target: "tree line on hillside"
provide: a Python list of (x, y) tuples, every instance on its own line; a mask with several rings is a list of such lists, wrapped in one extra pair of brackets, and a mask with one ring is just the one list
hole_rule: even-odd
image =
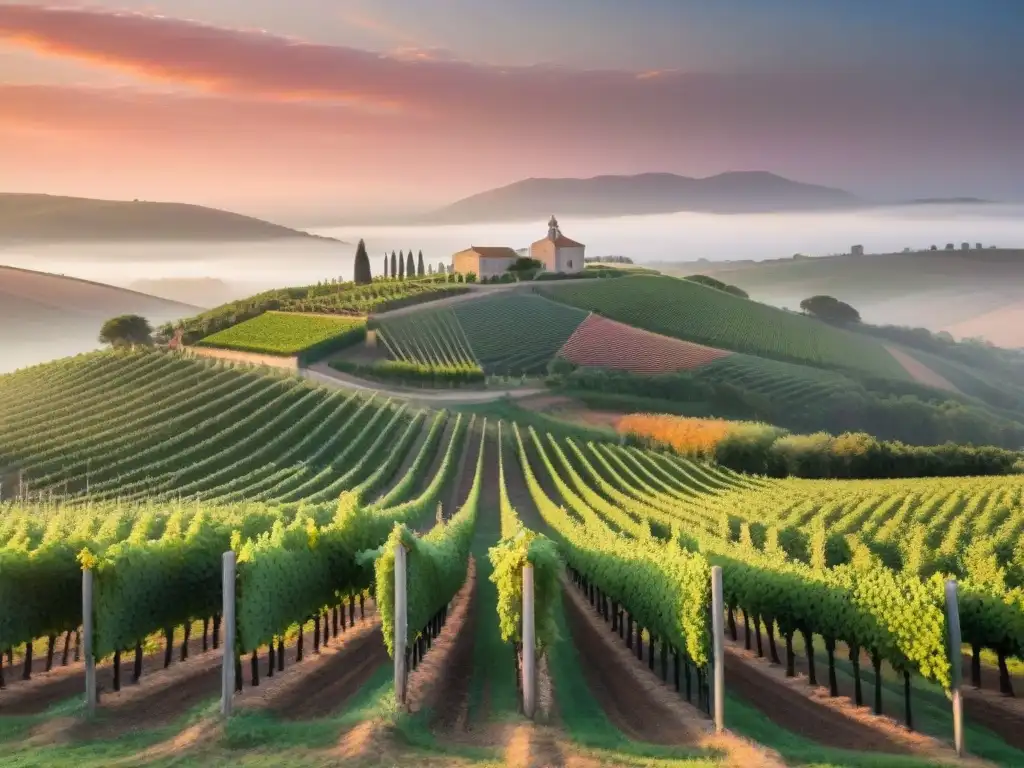
[[(826, 432), (793, 435), (783, 428), (761, 423), (736, 424), (729, 432), (703, 455), (693, 458), (709, 458), (721, 465), (737, 471), (774, 477), (795, 477), (815, 479), (870, 479), (924, 477), (997, 475), (1014, 472), (1022, 457), (1020, 452), (992, 446), (959, 445), (951, 442), (933, 446), (915, 446), (896, 441), (885, 441), (863, 432), (848, 432), (835, 436)], [(680, 453), (671, 446), (636, 435), (627, 435), (628, 443)]]
[[(425, 262), (422, 249), (414, 259), (413, 251), (410, 249), (407, 255), (403, 249), (397, 253), (393, 251), (389, 255), (385, 252), (382, 262), (382, 269), (380, 275), (382, 279), (403, 279), (438, 274), (452, 274), (452, 266), (439, 261), (436, 267)], [(369, 257), (364, 241), (360, 239), (356, 251), (354, 269), (354, 283), (359, 284), (367, 284), (372, 282), (373, 278)]]
[(647, 402), (641, 410), (689, 413), (701, 405), (720, 417), (765, 422), (801, 433), (825, 431), (832, 433), (865, 432), (884, 440), (893, 440), (912, 445), (935, 446), (951, 441), (959, 444), (988, 445), (1014, 450), (1024, 447), (1024, 424), (998, 416), (964, 398), (944, 397), (943, 393), (913, 383), (882, 380), (849, 381), (848, 387), (832, 391), (828, 395), (782, 401), (749, 388), (739, 379), (718, 380), (697, 371), (639, 376), (625, 372), (579, 368), (555, 373), (548, 378), (552, 386), (565, 390), (659, 401), (657, 407)]
[(589, 257), (584, 257), (584, 263), (587, 264), (616, 263), (621, 264), (634, 264), (632, 259), (623, 255), (605, 255), (607, 256)]
[(712, 277), (700, 274), (696, 274), (685, 277), (685, 280), (696, 283), (737, 296), (741, 298), (749, 298), (749, 294), (737, 286), (729, 284)]

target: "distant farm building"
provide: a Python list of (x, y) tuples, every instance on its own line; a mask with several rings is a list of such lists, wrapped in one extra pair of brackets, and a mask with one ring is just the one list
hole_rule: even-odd
[(503, 274), (518, 258), (527, 257), (540, 261), (545, 270), (551, 272), (578, 273), (583, 271), (585, 264), (585, 248), (583, 244), (569, 238), (562, 234), (556, 218), (552, 216), (548, 224), (548, 233), (546, 237), (535, 242), (527, 249), (514, 249), (510, 247), (494, 246), (472, 246), (453, 255), (452, 262), (455, 272), (462, 274), (474, 273), (480, 278), (489, 278)]
[(503, 274), (519, 257), (516, 251), (509, 247), (472, 246), (453, 255), (452, 259), (454, 271), (463, 275), (473, 273), (479, 278), (488, 278)]
[(961, 250), (966, 251), (970, 250), (970, 246), (969, 242), (962, 242), (961, 245)]
[(853, 245), (851, 248), (851, 254), (855, 256), (864, 256), (864, 245)]

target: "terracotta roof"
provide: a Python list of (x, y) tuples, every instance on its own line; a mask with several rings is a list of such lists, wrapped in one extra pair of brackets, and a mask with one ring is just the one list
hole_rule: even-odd
[(547, 242), (553, 242), (556, 247), (585, 247), (583, 244), (573, 240), (563, 235), (560, 235), (553, 240), (547, 237), (541, 239), (532, 244), (536, 245)]
[(555, 245), (561, 247), (581, 247), (584, 245), (563, 235), (559, 235), (554, 241)]
[(471, 246), (469, 250), (474, 252), (484, 258), (508, 258), (515, 259), (519, 258), (519, 254), (512, 248), (508, 247), (489, 247)]

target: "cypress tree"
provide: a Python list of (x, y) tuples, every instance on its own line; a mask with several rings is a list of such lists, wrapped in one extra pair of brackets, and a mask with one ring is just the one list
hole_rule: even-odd
[(396, 263), (396, 255), (394, 251), (391, 252), (390, 271), (390, 275), (393, 280), (398, 274)]
[(407, 257), (406, 270), (406, 275), (410, 278), (416, 274), (416, 269), (412, 251), (410, 250)]
[(398, 275), (400, 279), (405, 279), (405, 264), (404, 253), (400, 250), (398, 257)]
[(354, 281), (357, 285), (368, 284), (372, 281), (372, 276), (370, 264), (364, 241), (360, 239), (357, 246), (354, 267)]
[(417, 271), (417, 275), (421, 276), (425, 275), (425, 267), (423, 254), (421, 249), (418, 253)]
[(383, 263), (383, 269), (382, 276), (387, 279), (388, 275), (388, 256), (385, 252)]

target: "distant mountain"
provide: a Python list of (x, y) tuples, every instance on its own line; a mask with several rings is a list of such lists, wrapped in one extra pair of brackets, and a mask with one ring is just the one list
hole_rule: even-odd
[(817, 210), (853, 207), (862, 204), (855, 196), (842, 190), (792, 181), (768, 172), (751, 171), (726, 173), (699, 179), (664, 173), (650, 173), (631, 176), (602, 176), (586, 179), (528, 179), (471, 196), (426, 216), (425, 220), (432, 223), (448, 223), (546, 218), (554, 213), (560, 216), (609, 216), (666, 213), (685, 211), (723, 213)]
[(138, 314), (146, 317), (154, 328), (163, 323), (196, 314), (201, 310), (197, 307), (99, 283), (45, 273), (0, 266), (0, 374), (17, 368), (99, 348), (98, 334), (102, 324), (108, 318), (122, 314)]
[(251, 241), (290, 238), (309, 238), (333, 240), (235, 213), (191, 204), (136, 201), (115, 201), (36, 194), (0, 193), (0, 243), (95, 241)]

